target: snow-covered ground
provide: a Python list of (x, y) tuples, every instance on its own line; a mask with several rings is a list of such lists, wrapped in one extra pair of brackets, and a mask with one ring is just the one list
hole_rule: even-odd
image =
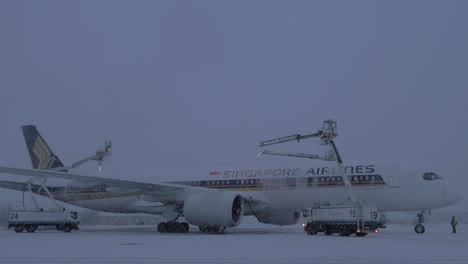
[(191, 227), (191, 232), (187, 234), (160, 234), (151, 226), (101, 227), (83, 227), (80, 231), (69, 233), (50, 231), (17, 234), (12, 230), (0, 229), (0, 263), (377, 263), (381, 264), (392, 263), (468, 263), (468, 224), (459, 224), (457, 234), (452, 234), (450, 225), (434, 224), (426, 224), (426, 234), (416, 234), (411, 225), (392, 224), (377, 234), (371, 234), (366, 237), (346, 237), (318, 235), (314, 236), (305, 235), (300, 226), (278, 227), (256, 224), (244, 224), (221, 235), (200, 234), (195, 227)]

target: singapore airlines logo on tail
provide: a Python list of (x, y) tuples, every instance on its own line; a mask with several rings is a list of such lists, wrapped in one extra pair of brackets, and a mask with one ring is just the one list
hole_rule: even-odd
[(42, 137), (38, 136), (37, 139), (33, 148), (33, 151), (39, 160), (39, 165), (38, 163), (37, 169), (41, 169), (45, 170), (49, 169), (56, 160), (56, 157), (52, 155), (52, 154), (50, 150), (43, 140)]

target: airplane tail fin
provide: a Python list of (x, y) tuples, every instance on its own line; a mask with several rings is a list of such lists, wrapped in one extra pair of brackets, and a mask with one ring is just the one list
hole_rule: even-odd
[(37, 169), (48, 170), (56, 168), (64, 167), (63, 163), (60, 160), (52, 151), (39, 133), (35, 126), (31, 125), (27, 125), (21, 127), (33, 169)]

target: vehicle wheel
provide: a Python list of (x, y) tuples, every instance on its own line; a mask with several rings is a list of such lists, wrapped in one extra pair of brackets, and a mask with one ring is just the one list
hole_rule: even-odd
[(306, 231), (308, 235), (316, 235), (317, 233), (317, 232), (314, 226), (312, 225), (308, 225), (307, 227), (306, 225), (305, 231)]
[(22, 225), (17, 226), (15, 228), (15, 232), (19, 233), (23, 232), (24, 228)]
[(425, 227), (421, 224), (417, 224), (419, 225), (416, 225), (414, 229), (416, 233), (421, 234), (425, 232)]
[(326, 228), (324, 233), (326, 234), (324, 235), (332, 235), (334, 233), (331, 227), (328, 227)]
[(309, 229), (306, 231), (308, 235), (316, 235), (317, 233), (318, 232), (313, 229)]
[(173, 224), (172, 222), (172, 232), (178, 233), (182, 233), (182, 224), (178, 222), (174, 222)]
[(219, 227), (213, 226), (205, 226), (206, 233), (217, 233), (219, 231)]
[(157, 230), (161, 233), (165, 233), (167, 230), (167, 224), (164, 222), (162, 222), (158, 224)]
[(225, 227), (203, 225), (199, 226), (200, 230), (202, 233), (219, 234), (224, 233)]
[(175, 224), (171, 222), (166, 222), (165, 225), (165, 232), (170, 233), (174, 232), (175, 228)]
[(73, 228), (71, 225), (67, 224), (63, 227), (63, 231), (69, 233), (67, 232), (71, 232)]
[(349, 236), (350, 234), (350, 233), (346, 226), (342, 225), (341, 225), (339, 226), (338, 227), (338, 234), (341, 236)]
[(181, 232), (184, 233), (188, 233), (189, 229), (189, 224), (185, 222), (181, 223)]
[(29, 225), (26, 227), (26, 231), (30, 233), (34, 233), (37, 228), (35, 225)]
[(339, 235), (342, 236), (350, 236), (351, 234), (352, 233), (348, 230), (340, 230)]

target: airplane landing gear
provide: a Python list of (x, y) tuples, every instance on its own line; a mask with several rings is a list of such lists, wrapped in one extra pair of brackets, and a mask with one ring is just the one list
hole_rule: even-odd
[(200, 225), (199, 228), (202, 233), (216, 234), (220, 234), (224, 233), (225, 229), (225, 227), (219, 226), (204, 225)]
[(189, 224), (185, 222), (180, 223), (178, 222), (163, 222), (159, 223), (157, 228), (160, 233), (188, 233), (189, 229)]
[(421, 234), (425, 232), (425, 227), (421, 224), (417, 224), (414, 229), (416, 233)]
[(415, 227), (414, 229), (416, 233), (421, 234), (425, 232), (425, 228), (422, 224), (424, 221), (424, 214), (423, 216), (424, 211), (422, 212), (417, 214), (418, 219), (418, 223)]

